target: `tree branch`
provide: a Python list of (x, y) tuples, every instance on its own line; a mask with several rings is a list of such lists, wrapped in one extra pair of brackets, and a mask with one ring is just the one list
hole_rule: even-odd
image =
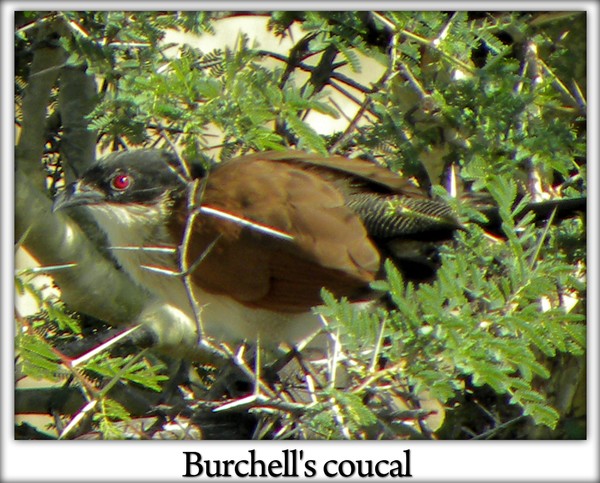
[[(77, 413), (87, 402), (81, 388), (70, 387), (21, 388), (15, 391), (15, 414), (51, 414), (54, 410), (63, 415), (72, 415)], [(158, 392), (139, 389), (119, 384), (111, 389), (107, 395), (125, 407), (134, 418), (146, 415), (151, 407), (158, 404), (163, 395)]]
[(42, 170), (39, 162), (42, 157), (44, 146), (46, 142), (46, 129), (47, 107), (50, 103), (51, 90), (55, 85), (61, 69), (66, 59), (66, 52), (56, 44), (55, 36), (60, 35), (63, 25), (59, 22), (45, 23), (41, 25), (38, 37), (38, 46), (34, 51), (27, 87), (25, 88), (22, 106), (22, 115), (23, 121), (15, 152), (17, 168), (30, 175), (36, 187), (41, 190), (45, 185), (45, 179), (41, 174)]
[(18, 169), (15, 178), (15, 239), (22, 239), (22, 244), (40, 264), (48, 266), (77, 263), (76, 267), (54, 272), (52, 276), (61, 289), (64, 301), (73, 309), (106, 321), (112, 324), (127, 323), (133, 321), (149, 297), (139, 288), (107, 258), (101, 255), (96, 246), (82, 231), (77, 224), (63, 214), (52, 214), (51, 203), (47, 196), (35, 187), (30, 177)]
[(97, 100), (97, 88), (95, 78), (87, 74), (84, 67), (75, 67), (67, 66), (62, 70), (60, 78), (59, 105), (63, 130), (63, 134), (60, 146), (61, 155), (66, 181), (71, 182), (88, 167), (92, 164), (95, 158), (96, 146), (96, 132), (88, 129), (88, 123), (86, 116), (92, 111)]

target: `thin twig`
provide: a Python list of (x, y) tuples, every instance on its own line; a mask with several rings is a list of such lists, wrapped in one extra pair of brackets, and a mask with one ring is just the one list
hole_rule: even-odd
[(552, 225), (555, 216), (557, 211), (557, 207), (555, 207), (547, 221), (543, 231), (539, 239), (535, 249), (530, 258), (529, 263), (529, 268), (532, 272), (534, 270), (534, 266), (540, 252), (543, 244), (548, 234), (549, 230)]
[(179, 154), (177, 147), (168, 134), (168, 133), (158, 122), (160, 136), (168, 143), (172, 151), (175, 155), (180, 165), (181, 166), (188, 181), (192, 179), (190, 170), (188, 164)]
[(383, 344), (385, 324), (386, 320), (384, 316), (381, 321), (377, 339), (369, 367), (368, 372), (372, 374), (375, 372), (376, 365), (379, 360), (379, 355)]
[(509, 427), (521, 421), (527, 417), (527, 416), (522, 415), (499, 425), (498, 426), (472, 438), (474, 440), (490, 439), (493, 436), (500, 431)]
[[(200, 305), (197, 301), (191, 285), (189, 268), (187, 264), (189, 250), (193, 227), (195, 219), (198, 214), (196, 210), (192, 210), (187, 217), (182, 242), (180, 249), (179, 264), (180, 269), (183, 276), (183, 281), (188, 299), (193, 312), (196, 325), (197, 337), (197, 346), (204, 337), (204, 332), (200, 315), (201, 311)], [(188, 196), (188, 206), (194, 206), (199, 183), (198, 180), (194, 180), (189, 187)], [(210, 248), (215, 246), (211, 243)]]
[(89, 351), (81, 356), (77, 358), (72, 360), (69, 365), (73, 368), (90, 359), (101, 352), (120, 341), (122, 339), (130, 335), (141, 327), (141, 325), (138, 325), (126, 330), (114, 337), (108, 340)]

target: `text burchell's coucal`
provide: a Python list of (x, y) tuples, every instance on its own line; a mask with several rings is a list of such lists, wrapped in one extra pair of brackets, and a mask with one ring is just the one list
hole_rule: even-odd
[[(178, 158), (162, 150), (140, 150), (110, 154), (96, 163), (57, 197), (55, 209), (85, 205), (107, 236), (114, 257), (129, 276), (152, 295), (154, 302), (140, 317), (160, 336), (175, 342), (195, 334), (198, 319), (203, 334), (230, 344), (260, 339), (262, 344), (275, 345), (282, 342), (293, 344), (314, 332), (321, 324), (311, 308), (320, 304), (322, 288), (355, 302), (369, 301), (376, 297), (369, 284), (381, 276), (383, 260), (391, 257), (407, 278), (422, 280), (430, 278), (435, 270), (435, 244), (449, 239), (462, 226), (448, 205), (431, 197), (398, 175), (369, 161), (335, 156), (325, 157), (294, 151), (257, 153), (232, 159), (195, 178), (187, 176)], [(170, 327), (162, 325), (151, 316), (159, 307), (173, 315)], [(186, 280), (193, 293), (192, 299), (185, 287)], [(194, 299), (199, 304), (195, 311), (192, 306)]]

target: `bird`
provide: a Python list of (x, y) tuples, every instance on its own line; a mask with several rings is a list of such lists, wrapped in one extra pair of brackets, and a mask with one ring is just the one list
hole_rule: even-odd
[[(384, 277), (384, 261), (390, 258), (408, 280), (430, 280), (437, 267), (435, 247), (465, 228), (449, 204), (433, 197), (408, 180), (385, 167), (365, 159), (313, 154), (294, 150), (260, 152), (243, 155), (215, 165), (210, 171), (184, 162), (175, 154), (166, 150), (142, 149), (112, 153), (99, 160), (56, 196), (54, 211), (82, 207), (89, 212), (108, 239), (108, 248), (121, 269), (152, 296), (152, 302), (139, 318), (177, 351), (193, 336), (233, 345), (260, 340), (264, 346), (293, 346), (318, 331), (322, 321), (312, 308), (322, 304), (322, 289), (359, 306), (371, 304), (382, 296), (373, 289), (373, 282)], [(155, 314), (163, 310), (173, 316), (167, 326)]]

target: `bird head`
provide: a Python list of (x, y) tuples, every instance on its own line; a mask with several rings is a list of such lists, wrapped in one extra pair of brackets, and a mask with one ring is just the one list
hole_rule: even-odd
[(186, 181), (182, 167), (176, 158), (167, 152), (154, 150), (139, 150), (131, 152), (118, 152), (107, 156), (98, 161), (77, 180), (69, 185), (56, 197), (53, 207), (55, 211), (75, 206), (90, 205), (88, 206), (125, 204), (132, 205), (154, 205), (167, 194), (181, 192), (185, 189)]

